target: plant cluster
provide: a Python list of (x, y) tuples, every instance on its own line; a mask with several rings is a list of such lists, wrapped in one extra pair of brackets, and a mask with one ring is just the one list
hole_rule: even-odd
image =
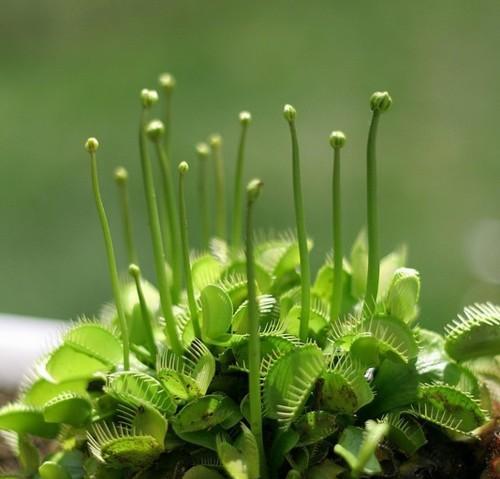
[[(139, 150), (156, 275), (156, 287), (142, 277), (128, 206), (128, 172), (122, 167), (114, 174), (120, 194), (129, 276), (119, 273), (106, 212), (100, 195), (97, 162), (98, 140), (91, 138), (84, 144), (89, 155), (93, 190), (104, 239), (114, 299), (95, 320), (83, 318), (64, 331), (56, 346), (40, 360), (22, 386), (18, 401), (0, 409), (0, 428), (19, 459), (19, 472), (3, 472), (2, 478), (77, 479), (81, 478), (188, 479), (305, 479), (379, 477), (432, 477), (418, 475), (418, 454), (428, 441), (469, 444), (477, 441), (500, 399), (500, 307), (488, 303), (467, 307), (442, 335), (417, 326), (420, 273), (405, 266), (406, 252), (402, 247), (382, 258), (379, 253), (377, 203), (376, 140), (380, 119), (393, 103), (387, 91), (374, 93), (370, 99), (371, 119), (367, 147), (367, 227), (356, 240), (347, 258), (343, 252), (341, 222), (341, 151), (347, 139), (339, 130), (329, 136), (333, 154), (332, 183), (332, 250), (312, 281), (309, 263), (312, 242), (307, 236), (302, 195), (299, 148), (295, 108), (286, 104), (283, 114), (290, 131), (296, 230), (292, 233), (264, 236), (254, 234), (254, 213), (263, 182), (256, 178), (243, 188), (245, 144), (251, 119), (249, 112), (240, 113), (241, 135), (238, 147), (230, 237), (227, 233), (225, 183), (221, 136), (216, 135), (198, 146), (200, 217), (203, 235), (203, 251), (190, 252), (184, 187), (190, 166), (185, 162), (179, 163), (177, 188), (170, 158), (171, 97), (175, 82), (170, 74), (160, 76), (164, 121), (150, 118), (150, 111), (159, 98), (157, 91), (142, 90), (139, 130)], [(213, 168), (215, 191), (214, 231), (208, 208), (207, 168)], [(33, 437), (56, 439), (52, 452), (43, 458), (33, 443)], [(153, 149), (158, 161), (156, 174), (149, 152)], [(156, 179), (161, 185), (161, 195), (156, 194)]]

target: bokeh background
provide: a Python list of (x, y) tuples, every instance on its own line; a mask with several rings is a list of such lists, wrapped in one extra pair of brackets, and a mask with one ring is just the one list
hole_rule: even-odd
[[(214, 131), (223, 134), (228, 184), (232, 178), (238, 131), (237, 112), (250, 109), (254, 119), (249, 135), (246, 177), (261, 175), (266, 185), (259, 212), (260, 227), (282, 229), (293, 222), (288, 130), (281, 113), (284, 102), (297, 107), (308, 229), (315, 242), (314, 263), (317, 267), (330, 244), (329, 197), (331, 154), (327, 139), (331, 129), (343, 129), (349, 137), (343, 160), (345, 242), (351, 242), (365, 222), (364, 155), (369, 117), (368, 99), (373, 90), (390, 90), (395, 107), (382, 119), (379, 148), (382, 247), (387, 252), (403, 241), (410, 247), (410, 264), (422, 271), (422, 319), (425, 325), (439, 330), (466, 303), (485, 300), (500, 301), (500, 156), (499, 151), (500, 1), (443, 0), (356, 2), (317, 0), (313, 2), (220, 0), (201, 1), (63, 0), (2, 0), (0, 19), (0, 311), (62, 319), (93, 313), (111, 296), (101, 235), (91, 194), (88, 159), (81, 145), (88, 135), (98, 136), (102, 145), (99, 158), (103, 190), (124, 267), (113, 169), (120, 164), (129, 168), (136, 236), (151, 278), (151, 261), (139, 167), (136, 133), (139, 108), (138, 93), (142, 87), (155, 87), (159, 72), (170, 71), (176, 76), (173, 159), (196, 162), (193, 145)], [(192, 243), (199, 244), (194, 174), (189, 192)]]

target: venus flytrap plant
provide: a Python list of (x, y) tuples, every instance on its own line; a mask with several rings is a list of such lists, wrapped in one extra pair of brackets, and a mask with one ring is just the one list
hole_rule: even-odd
[[(375, 93), (371, 101), (373, 115), (368, 144), (368, 240), (358, 236), (350, 258), (342, 258), (340, 186), (340, 150), (346, 139), (339, 131), (331, 135), (334, 168), (332, 182), (333, 263), (327, 258), (310, 289), (307, 240), (305, 231), (294, 108), (284, 109), (292, 136), (292, 164), (297, 233), (261, 238), (254, 235), (254, 209), (262, 184), (259, 180), (250, 181), (246, 194), (246, 257), (232, 254), (236, 237), (211, 239), (209, 251), (190, 255), (185, 198), (187, 163), (179, 163), (179, 195), (174, 228), (180, 231), (181, 245), (177, 251), (187, 282), (177, 304), (172, 304), (151, 165), (147, 148), (147, 134), (157, 135), (163, 126), (147, 123), (147, 113), (157, 98), (155, 93), (145, 89), (139, 135), (141, 163), (159, 292), (142, 277), (138, 266), (131, 264), (128, 270), (134, 281), (120, 284), (107, 217), (100, 197), (95, 154), (98, 144), (94, 138), (87, 142), (97, 209), (102, 225), (116, 308), (104, 308), (99, 321), (82, 318), (62, 333), (54, 348), (40, 360), (21, 388), (18, 401), (0, 409), (0, 430), (8, 431), (9, 445), (22, 464), (19, 472), (0, 472), (1, 479), (154, 479), (161, 477), (179, 479), (356, 479), (367, 477), (466, 479), (479, 476), (488, 459), (480, 459), (500, 408), (500, 307), (488, 303), (469, 306), (441, 335), (416, 325), (420, 284), (419, 272), (405, 266), (404, 254), (397, 250), (379, 260), (376, 209), (375, 138), (379, 116), (390, 104), (389, 94)], [(56, 439), (56, 451), (41, 458), (30, 437)], [(200, 172), (205, 170), (208, 146), (198, 147)], [(242, 207), (236, 195), (232, 214)], [(208, 206), (203, 192), (200, 207)], [(123, 183), (123, 170), (115, 178)], [(241, 168), (234, 181), (241, 181)], [(208, 225), (204, 242), (208, 247)]]
[(96, 152), (99, 147), (99, 141), (95, 138), (91, 137), (85, 143), (85, 148), (90, 156), (92, 186), (97, 210), (102, 229), (107, 257), (109, 272), (120, 328), (123, 344), (123, 366), (126, 371), (130, 366), (130, 349), (128, 328), (124, 310), (120, 283), (110, 228), (101, 195), (100, 190), (97, 166)]
[(159, 77), (158, 81), (162, 92), (164, 93), (164, 133), (163, 138), (165, 149), (168, 155), (170, 155), (171, 131), (172, 107), (172, 97), (174, 89), (175, 89), (176, 81), (173, 75), (169, 73), (162, 73)]
[(296, 111), (292, 106), (287, 104), (284, 108), (283, 114), (289, 125), (292, 145), (292, 172), (294, 201), (297, 235), (300, 255), (301, 299), (300, 329), (299, 336), (302, 341), (306, 340), (308, 336), (310, 309), (310, 270), (308, 244), (305, 223), (300, 170), (300, 158), (297, 134), (295, 125)]

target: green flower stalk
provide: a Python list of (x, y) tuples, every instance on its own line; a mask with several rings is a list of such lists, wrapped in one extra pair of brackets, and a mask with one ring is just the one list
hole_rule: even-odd
[(209, 142), (214, 164), (215, 176), (215, 192), (216, 214), (216, 236), (222, 239), (226, 239), (226, 217), (225, 194), (224, 165), (222, 155), (222, 140), (221, 136), (217, 134), (210, 135)]
[(243, 173), (245, 146), (248, 127), (251, 121), (251, 114), (246, 111), (242, 111), (239, 115), (239, 119), (241, 126), (241, 131), (238, 149), (234, 182), (234, 193), (232, 219), (232, 237), (231, 235), (233, 254), (237, 253), (241, 247), (242, 235), (242, 231), (243, 189)]
[(164, 120), (165, 130), (163, 138), (165, 149), (168, 155), (172, 152), (170, 151), (171, 137), (171, 122), (172, 100), (172, 96), (176, 83), (174, 76), (169, 73), (164, 73), (159, 76), (158, 80), (161, 89), (164, 93)]
[(195, 335), (197, 338), (201, 338), (201, 331), (199, 322), (198, 309), (196, 302), (192, 277), (189, 253), (189, 247), (188, 226), (185, 197), (185, 182), (184, 178), (189, 170), (189, 166), (187, 162), (182, 162), (178, 165), (179, 177), (179, 187), (178, 191), (179, 197), (179, 210), (180, 226), (182, 253), (186, 283), (186, 288), (188, 300), (188, 304)]
[(263, 184), (261, 180), (255, 178), (247, 186), (246, 242), (246, 264), (248, 296), (249, 340), (249, 387), (250, 421), (251, 430), (256, 439), (260, 456), (261, 477), (266, 477), (265, 460), (262, 425), (262, 411), (261, 396), (260, 373), (261, 358), (260, 345), (260, 336), (259, 332), (260, 328), (259, 313), (256, 296), (256, 283), (255, 264), (253, 240), (253, 218), (254, 204), (260, 193)]
[(182, 263), (180, 253), (180, 240), (177, 227), (178, 221), (174, 188), (169, 159), (165, 148), (161, 140), (165, 133), (165, 125), (159, 120), (152, 120), (146, 127), (146, 131), (147, 135), (154, 145), (159, 163), (162, 181), (163, 205), (163, 210), (165, 214), (164, 221), (165, 226), (163, 230), (164, 250), (168, 253), (166, 256), (172, 269), (172, 299), (175, 304), (179, 301), (179, 297), (182, 286)]
[(157, 351), (153, 330), (153, 318), (146, 301), (143, 291), (141, 281), (141, 272), (139, 267), (135, 264), (129, 264), (129, 274), (134, 280), (139, 301), (144, 328), (146, 334), (146, 338), (148, 349), (154, 357), (156, 357)]
[(129, 335), (126, 317), (121, 294), (121, 287), (117, 267), (115, 253), (109, 223), (102, 199), (100, 191), (97, 167), (96, 152), (99, 146), (98, 140), (94, 138), (89, 138), (85, 144), (85, 148), (90, 155), (92, 184), (95, 202), (103, 234), (113, 294), (115, 302), (123, 345), (123, 366), (126, 371), (130, 366), (129, 355), (130, 357), (130, 348)]
[(133, 231), (132, 222), (129, 205), (128, 182), (128, 171), (123, 167), (119, 167), (114, 171), (114, 176), (118, 189), (120, 203), (122, 215), (122, 219), (127, 255), (129, 264), (132, 263), (138, 263), (138, 256), (133, 237)]
[(333, 256), (334, 270), (330, 317), (332, 322), (338, 320), (341, 311), (342, 301), (343, 253), (342, 242), (341, 219), (341, 173), (340, 150), (345, 144), (346, 138), (343, 132), (339, 131), (333, 131), (330, 136), (330, 144), (334, 151), (332, 183), (332, 210), (333, 240)]
[(377, 185), (376, 154), (376, 141), (379, 119), (381, 114), (389, 109), (392, 103), (392, 99), (387, 92), (375, 92), (370, 99), (370, 107), (373, 112), (369, 132), (367, 146), (367, 221), (368, 251), (368, 266), (366, 290), (363, 308), (363, 313), (366, 317), (374, 314), (376, 306), (379, 278), (379, 253), (378, 220)]
[(208, 250), (210, 237), (210, 222), (208, 205), (207, 176), (207, 169), (206, 167), (210, 152), (210, 150), (207, 144), (202, 142), (196, 145), (196, 151), (199, 161), (198, 193), (201, 229), (202, 247)]
[(284, 116), (289, 125), (292, 145), (292, 168), (294, 199), (297, 235), (300, 257), (301, 285), (301, 306), (300, 329), (299, 336), (302, 341), (306, 341), (308, 336), (310, 309), (310, 265), (306, 231), (305, 226), (304, 212), (301, 183), (300, 162), (300, 155), (297, 134), (295, 125), (296, 111), (292, 106), (287, 104), (284, 108)]
[(139, 141), (141, 164), (151, 236), (155, 267), (158, 283), (161, 307), (166, 323), (166, 334), (171, 348), (178, 354), (182, 354), (183, 347), (178, 335), (175, 318), (173, 314), (170, 289), (165, 266), (165, 257), (162, 240), (159, 216), (151, 162), (148, 154), (146, 141), (146, 120), (148, 111), (158, 98), (157, 92), (144, 89), (141, 93), (141, 98), (143, 107), (141, 116), (139, 132)]

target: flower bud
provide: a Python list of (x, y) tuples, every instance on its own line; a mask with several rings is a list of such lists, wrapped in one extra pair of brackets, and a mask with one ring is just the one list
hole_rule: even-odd
[(131, 276), (135, 278), (139, 277), (141, 273), (140, 270), (139, 266), (133, 263), (129, 265), (128, 271)]
[(184, 174), (188, 172), (189, 170), (189, 166), (187, 162), (183, 161), (181, 162), (180, 162), (178, 166), (178, 170), (180, 174)]
[(158, 80), (161, 87), (166, 90), (173, 90), (176, 84), (176, 81), (174, 77), (169, 73), (164, 73), (160, 75)]
[(209, 156), (210, 151), (208, 146), (206, 143), (202, 142), (201, 142), (196, 145), (196, 151), (199, 156), (204, 158)]
[(249, 182), (247, 186), (247, 190), (248, 200), (252, 202), (256, 200), (258, 197), (262, 188), (263, 184), (262, 180), (258, 179), (254, 179)]
[(165, 129), (163, 122), (157, 119), (153, 119), (155, 120), (150, 121), (146, 127), (146, 133), (148, 137), (151, 141), (156, 142), (163, 136)]
[(141, 101), (144, 108), (149, 108), (158, 101), (158, 94), (156, 90), (142, 89), (140, 95)]
[(334, 149), (338, 149), (342, 148), (345, 144), (346, 142), (346, 138), (345, 134), (341, 131), (333, 131), (330, 135), (330, 144)]
[(390, 107), (392, 103), (392, 99), (388, 92), (376, 92), (372, 94), (370, 101), (370, 107), (372, 111), (378, 111), (383, 112), (387, 111)]
[(239, 113), (239, 120), (242, 125), (247, 125), (251, 122), (252, 118), (250, 112), (246, 111), (243, 111)]
[(222, 142), (222, 138), (220, 134), (211, 134), (209, 138), (209, 143), (212, 148), (217, 148), (221, 146)]
[(126, 182), (128, 179), (128, 174), (127, 170), (123, 167), (117, 167), (114, 172), (114, 176), (116, 181), (121, 184)]
[(284, 117), (288, 122), (292, 122), (295, 120), (296, 116), (296, 112), (295, 108), (291, 105), (290, 104), (286, 104), (284, 107), (283, 112)]
[(99, 147), (99, 143), (97, 139), (93, 137), (89, 137), (85, 143), (85, 149), (90, 153), (95, 153)]

